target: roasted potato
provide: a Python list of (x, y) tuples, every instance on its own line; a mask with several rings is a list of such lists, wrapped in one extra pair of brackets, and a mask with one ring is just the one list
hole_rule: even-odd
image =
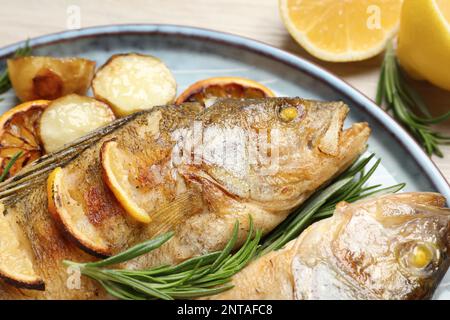
[(27, 101), (39, 99), (43, 99), (52, 100), (71, 93), (85, 94), (90, 86), (95, 70), (95, 62), (90, 60), (79, 58), (59, 58), (39, 56), (29, 56), (11, 59), (8, 59), (7, 64), (9, 77), (18, 98), (22, 101)]
[(92, 86), (95, 98), (106, 102), (110, 105), (117, 116), (122, 116), (130, 114), (140, 110), (150, 109), (154, 106), (167, 104), (174, 101), (176, 94), (176, 82), (170, 71), (161, 60), (151, 56), (131, 53), (133, 54), (122, 54), (112, 56), (97, 72), (94, 77)]
[(71, 94), (52, 101), (42, 114), (39, 124), (39, 134), (46, 152), (52, 152), (58, 150), (64, 145), (98, 128), (107, 124), (115, 119), (114, 114), (108, 105), (91, 97), (80, 96), (75, 94)]

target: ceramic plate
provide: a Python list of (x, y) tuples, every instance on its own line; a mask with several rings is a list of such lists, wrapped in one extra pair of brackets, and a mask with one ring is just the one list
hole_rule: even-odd
[[(293, 96), (321, 100), (342, 100), (350, 106), (351, 111), (347, 121), (347, 125), (353, 122), (367, 121), (372, 128), (373, 132), (369, 141), (369, 152), (374, 152), (382, 161), (372, 180), (387, 185), (402, 182), (407, 184), (405, 191), (434, 191), (442, 193), (450, 203), (450, 187), (434, 164), (407, 132), (368, 98), (342, 80), (313, 64), (296, 56), (270, 46), (245, 38), (228, 34), (195, 28), (167, 25), (117, 25), (82, 29), (44, 36), (29, 40), (35, 55), (66, 56), (78, 56), (95, 60), (100, 67), (112, 54), (127, 52), (138, 52), (153, 55), (163, 60), (173, 73), (177, 80), (179, 93), (183, 91), (187, 86), (200, 79), (216, 76), (242, 76), (258, 81), (268, 86), (279, 96)], [(450, 273), (448, 273), (435, 294), (435, 298), (450, 298)], [(19, 43), (0, 49), (0, 70), (5, 68), (5, 59), (24, 43)], [(4, 100), (0, 104), (0, 113), (18, 103), (11, 90), (3, 96)]]

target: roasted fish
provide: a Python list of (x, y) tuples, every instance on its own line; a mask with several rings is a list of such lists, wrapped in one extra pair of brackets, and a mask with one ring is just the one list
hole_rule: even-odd
[(296, 239), (290, 242), (282, 249), (268, 254), (256, 260), (233, 277), (234, 288), (219, 295), (210, 297), (212, 299), (421, 299), (430, 298), (449, 265), (448, 251), (450, 247), (450, 209), (444, 208), (445, 198), (436, 193), (405, 193), (393, 195), (387, 195), (360, 201), (352, 204), (339, 203), (332, 217), (315, 223), (307, 229)]
[[(106, 256), (119, 252), (162, 231), (173, 230), (176, 236), (157, 250), (132, 261), (123, 267), (141, 268), (162, 264), (179, 262), (196, 255), (222, 249), (230, 237), (236, 219), (241, 223), (240, 240), (244, 239), (248, 230), (248, 214), (252, 215), (255, 227), (266, 232), (271, 230), (316, 190), (345, 169), (365, 150), (370, 130), (366, 123), (353, 124), (349, 129), (343, 130), (343, 124), (349, 108), (341, 102), (324, 103), (294, 98), (272, 98), (259, 100), (220, 100), (206, 110), (198, 104), (159, 107), (124, 118), (54, 154), (43, 158), (7, 183), (0, 186), (0, 199), (5, 205), (5, 211), (22, 230), (36, 276), (35, 283), (45, 287), (44, 291), (18, 289), (2, 283), (0, 290), (0, 298), (51, 298), (62, 299), (104, 297), (104, 292), (93, 282), (84, 278), (78, 289), (67, 290), (68, 273), (61, 260), (86, 261), (93, 259), (92, 255)], [(118, 196), (118, 191), (110, 189), (118, 181), (111, 181), (111, 171), (117, 175), (112, 178), (120, 180), (132, 204), (144, 210), (151, 222), (142, 223), (129, 214), (131, 205)], [(113, 147), (113, 152), (108, 153), (115, 170), (105, 170), (105, 153)], [(49, 170), (60, 166), (56, 179), (54, 174), (47, 180)], [(34, 287), (32, 281), (26, 286)]]

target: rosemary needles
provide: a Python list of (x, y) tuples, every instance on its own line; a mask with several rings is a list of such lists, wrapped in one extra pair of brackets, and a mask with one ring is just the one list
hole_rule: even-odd
[(3, 171), (0, 176), (0, 182), (3, 182), (7, 177), (9, 173), (9, 172), (16, 161), (22, 156), (23, 152), (22, 151), (18, 151), (20, 152), (15, 153), (8, 163), (6, 165)]
[(223, 250), (190, 259), (180, 264), (173, 266), (161, 266), (144, 270), (135, 270), (103, 268), (127, 261), (160, 247), (172, 237), (173, 233), (167, 233), (133, 247), (120, 254), (98, 262), (84, 263), (79, 263), (68, 261), (63, 261), (66, 265), (77, 267), (82, 274), (98, 281), (109, 294), (120, 299), (133, 300), (156, 299), (187, 299), (216, 294), (227, 290), (233, 287), (230, 283), (232, 276), (246, 266), (254, 257), (261, 238), (261, 230), (254, 231), (253, 223), (250, 217), (250, 229), (245, 242), (237, 252), (232, 253), (238, 238), (239, 223), (235, 223), (232, 236)]
[[(376, 99), (376, 103), (381, 106), (384, 100), (386, 103), (387, 109), (392, 111), (395, 118), (401, 122), (423, 146), (429, 155), (435, 154), (441, 158), (443, 155), (439, 148), (439, 145), (446, 144), (450, 144), (450, 137), (446, 136), (434, 131), (430, 126), (444, 121), (450, 118), (450, 112), (438, 117), (432, 118), (425, 103), (422, 99), (406, 82), (396, 58), (392, 43), (387, 46), (378, 84)], [(418, 116), (414, 110), (421, 112), (422, 116)]]

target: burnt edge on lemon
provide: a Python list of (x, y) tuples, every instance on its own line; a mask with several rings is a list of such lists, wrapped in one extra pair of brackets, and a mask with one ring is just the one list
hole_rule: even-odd
[(227, 87), (233, 86), (242, 88), (244, 94), (241, 96), (226, 95), (222, 96), (210, 96), (212, 97), (221, 98), (219, 97), (240, 98), (255, 98), (255, 96), (245, 95), (245, 89), (251, 89), (260, 92), (259, 98), (270, 97), (276, 97), (272, 90), (261, 84), (253, 80), (241, 77), (213, 77), (201, 80), (200, 80), (191, 85), (181, 93), (174, 103), (178, 105), (185, 102), (192, 102), (196, 101), (201, 102), (195, 96), (199, 94), (204, 94), (208, 88), (214, 87), (218, 87), (226, 93), (227, 93)]
[[(36, 100), (22, 103), (12, 108), (0, 116), (0, 168), (2, 172), (14, 155), (21, 151), (22, 153), (16, 160), (7, 174), (6, 179), (12, 177), (22, 169), (41, 157), (45, 152), (42, 142), (39, 136), (39, 120), (41, 115), (50, 104), (50, 100)], [(12, 150), (7, 153), (4, 152), (8, 149)], [(19, 127), (19, 130), (14, 128)], [(37, 112), (40, 114), (33, 114)]]
[(33, 280), (20, 279), (8, 274), (7, 273), (0, 270), (0, 277), (4, 282), (13, 286), (20, 289), (27, 289), (32, 290), (45, 291), (45, 283), (41, 278), (37, 277)]

